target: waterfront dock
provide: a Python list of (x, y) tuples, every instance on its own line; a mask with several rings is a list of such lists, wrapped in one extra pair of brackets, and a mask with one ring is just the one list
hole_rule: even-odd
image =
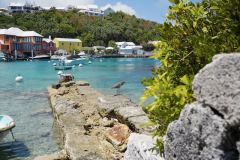
[(94, 57), (99, 58), (148, 58), (152, 56), (154, 55), (152, 54), (141, 54), (137, 55), (133, 54), (125, 55), (117, 54), (113, 54), (111, 55), (98, 55)]
[[(126, 149), (128, 136), (133, 132), (149, 134), (152, 129), (143, 127), (148, 121), (147, 117), (140, 107), (124, 96), (106, 96), (102, 94), (90, 87), (89, 83), (85, 82), (69, 82), (60, 84), (48, 88), (49, 96), (54, 116), (61, 129), (62, 136), (63, 150), (60, 155), (63, 157), (74, 160), (81, 159), (90, 159), (94, 160), (99, 159), (107, 160), (118, 159), (122, 159), (124, 153)], [(41, 156), (36, 159), (41, 160)], [(60, 156), (55, 154), (54, 156)]]

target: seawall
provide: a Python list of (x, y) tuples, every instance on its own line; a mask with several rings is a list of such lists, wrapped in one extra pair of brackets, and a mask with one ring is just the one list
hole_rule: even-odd
[[(54, 88), (50, 87), (48, 89), (50, 101), (54, 116), (58, 124), (62, 131), (62, 136), (63, 150), (60, 155), (56, 154), (59, 159), (70, 159), (74, 160), (81, 159), (95, 160), (100, 159), (108, 160), (118, 159), (122, 159), (127, 146), (127, 140), (131, 132), (149, 134), (152, 129), (144, 127), (144, 124), (148, 122), (148, 118), (139, 106), (135, 104), (129, 99), (123, 96), (106, 96), (90, 87), (89, 83), (85, 82), (72, 82), (63, 83), (56, 86)], [(43, 158), (47, 159), (49, 156), (44, 156)], [(37, 158), (41, 160), (41, 157)]]

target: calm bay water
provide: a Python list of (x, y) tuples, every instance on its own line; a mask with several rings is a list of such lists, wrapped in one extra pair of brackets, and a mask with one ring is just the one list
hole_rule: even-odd
[[(0, 144), (0, 160), (9, 159), (33, 159), (35, 156), (54, 152), (59, 150), (58, 137), (55, 131), (54, 122), (49, 104), (47, 93), (47, 86), (57, 82), (58, 78), (57, 74), (52, 65), (55, 62), (39, 61), (32, 62), (24, 62), (4, 63), (0, 63), (0, 114), (6, 114), (12, 116), (16, 121), (17, 125), (13, 130), (16, 141), (14, 143), (10, 134)], [(133, 101), (138, 102), (139, 98), (143, 92), (143, 88), (140, 82), (143, 78), (151, 76), (151, 71), (152, 67), (157, 66), (157, 62), (151, 59), (120, 59), (102, 59), (102, 62), (98, 59), (93, 60), (91, 65), (86, 63), (82, 68), (77, 66), (73, 69), (65, 72), (73, 74), (76, 80), (84, 80), (90, 82), (92, 87), (106, 94), (113, 94), (116, 92), (110, 88), (115, 83), (121, 81), (126, 81), (126, 84), (121, 88), (121, 93), (131, 98)], [(20, 83), (15, 83), (15, 78), (17, 74), (21, 74), (24, 78), (24, 82)]]

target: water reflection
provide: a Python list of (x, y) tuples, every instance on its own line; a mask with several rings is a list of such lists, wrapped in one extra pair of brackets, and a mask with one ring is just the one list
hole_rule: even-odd
[(30, 154), (29, 150), (25, 144), (21, 141), (14, 141), (10, 142), (0, 143), (0, 159), (2, 160), (6, 160), (11, 159), (28, 157)]

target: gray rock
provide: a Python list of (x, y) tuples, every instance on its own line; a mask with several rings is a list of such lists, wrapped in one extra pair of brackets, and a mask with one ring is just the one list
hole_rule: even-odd
[(237, 118), (237, 121), (239, 121), (240, 117), (237, 117), (236, 118), (236, 114), (239, 115), (240, 109), (240, 54), (222, 54), (218, 55), (213, 58), (214, 61), (202, 69), (195, 77), (193, 82), (193, 86), (194, 94), (199, 102), (206, 104), (214, 108), (218, 113), (221, 116), (232, 121)]
[(179, 119), (169, 125), (166, 137), (165, 144), (165, 153), (166, 159), (171, 159), (186, 160), (191, 159), (198, 160), (205, 159), (203, 160), (219, 159), (223, 159), (225, 154), (225, 150), (231, 150), (232, 146), (224, 141), (227, 136), (227, 125), (225, 121), (220, 117), (214, 114), (214, 112), (208, 107), (198, 103), (194, 103), (186, 106), (182, 112)]
[(143, 135), (143, 134), (132, 133), (129, 138), (128, 143), (127, 150), (124, 155), (124, 160), (159, 160), (163, 159), (159, 154), (154, 151), (153, 150), (155, 141), (152, 139), (152, 136)]
[(199, 160), (226, 160), (239, 159), (240, 147), (240, 74), (238, 73), (240, 70), (240, 54), (228, 54), (226, 55), (218, 55), (213, 58), (214, 61), (203, 68), (195, 77), (193, 84), (193, 90), (197, 101), (189, 105), (186, 105), (180, 115), (179, 119), (171, 123), (168, 127), (164, 146), (165, 158), (168, 160), (186, 160), (190, 159)]

